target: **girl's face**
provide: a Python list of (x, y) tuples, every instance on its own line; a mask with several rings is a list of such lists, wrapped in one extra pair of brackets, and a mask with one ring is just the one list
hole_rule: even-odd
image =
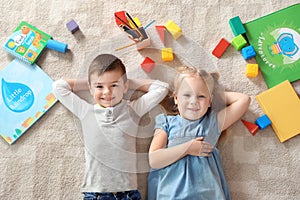
[(103, 107), (112, 107), (120, 103), (123, 98), (124, 93), (126, 93), (128, 89), (128, 82), (124, 83), (124, 81), (122, 77), (122, 72), (118, 70), (114, 70), (112, 71), (108, 71), (99, 76), (95, 73), (91, 75), (90, 80), (91, 84), (90, 85), (90, 91), (96, 103), (97, 103)]
[(174, 98), (176, 106), (177, 105), (180, 116), (186, 119), (191, 120), (196, 120), (202, 117), (207, 111), (210, 106), (211, 101), (211, 97), (208, 89), (204, 81), (201, 77), (197, 76), (188, 76), (183, 79), (181, 84), (178, 89), (177, 93), (174, 93)]

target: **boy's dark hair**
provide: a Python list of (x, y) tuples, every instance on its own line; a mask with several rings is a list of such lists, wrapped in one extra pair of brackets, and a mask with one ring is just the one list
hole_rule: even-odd
[(108, 71), (119, 70), (122, 72), (122, 77), (124, 82), (128, 81), (127, 80), (126, 69), (124, 65), (120, 59), (115, 56), (111, 54), (100, 54), (102, 55), (98, 55), (92, 62), (89, 67), (88, 74), (88, 80), (89, 84), (91, 84), (90, 79), (91, 75), (95, 73), (99, 76)]

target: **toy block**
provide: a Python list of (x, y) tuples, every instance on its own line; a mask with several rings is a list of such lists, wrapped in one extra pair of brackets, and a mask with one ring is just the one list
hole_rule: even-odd
[(246, 72), (246, 76), (250, 78), (253, 78), (257, 76), (258, 74), (258, 64), (247, 64)]
[(231, 28), (234, 35), (234, 36), (238, 36), (238, 35), (246, 33), (246, 31), (243, 25), (239, 16), (237, 16), (235, 17), (230, 19), (229, 22)]
[(247, 60), (251, 58), (256, 56), (256, 53), (253, 46), (251, 45), (243, 48), (242, 49), (242, 55), (245, 60)]
[(162, 60), (166, 62), (168, 61), (172, 61), (173, 59), (173, 52), (172, 48), (162, 48)]
[(239, 51), (240, 50), (245, 46), (246, 46), (247, 42), (242, 35), (237, 35), (239, 36), (234, 37), (232, 41), (231, 40), (231, 44), (235, 47), (234, 48)]
[(58, 41), (52, 40), (48, 40), (46, 46), (47, 48), (58, 51), (64, 53), (66, 53), (68, 45), (64, 43)]
[(163, 44), (165, 45), (164, 35), (165, 33), (165, 27), (163, 26), (155, 26), (155, 27), (160, 38)]
[(72, 34), (79, 30), (79, 27), (77, 23), (72, 19), (72, 20), (67, 23), (66, 25), (68, 29)]
[(168, 20), (170, 21), (166, 21), (168, 22), (164, 25), (167, 30), (168, 30), (175, 40), (176, 40), (182, 35), (182, 31), (180, 27), (176, 24), (175, 23), (173, 20)]
[(248, 130), (253, 136), (256, 134), (259, 129), (259, 126), (253, 123), (249, 122), (245, 120), (241, 120)]
[(257, 118), (255, 122), (259, 127), (261, 129), (263, 129), (269, 126), (270, 124), (271, 126), (271, 122), (267, 115), (263, 114), (265, 115), (260, 116), (262, 117)]
[(227, 48), (230, 44), (228, 41), (223, 38), (221, 38), (221, 39), (217, 45), (212, 52), (213, 56), (214, 55), (218, 58), (220, 58), (223, 54)]
[(155, 62), (150, 58), (148, 57), (147, 56), (141, 64), (142, 69), (146, 72), (149, 73), (151, 72), (155, 64)]

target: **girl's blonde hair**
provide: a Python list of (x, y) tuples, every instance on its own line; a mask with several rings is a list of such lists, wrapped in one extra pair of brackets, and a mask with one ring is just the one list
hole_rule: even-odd
[(193, 67), (187, 66), (182, 66), (177, 69), (177, 74), (174, 79), (173, 86), (173, 90), (175, 91), (170, 91), (169, 95), (166, 97), (162, 103), (166, 113), (169, 114), (174, 115), (178, 114), (177, 106), (175, 105), (174, 100), (174, 93), (177, 93), (180, 86), (184, 78), (188, 77), (197, 76), (202, 78), (208, 89), (211, 96), (212, 102), (211, 109), (217, 111), (218, 111), (225, 107), (224, 90), (222, 86), (218, 83), (219, 75), (219, 73), (208, 73), (204, 70), (201, 70)]

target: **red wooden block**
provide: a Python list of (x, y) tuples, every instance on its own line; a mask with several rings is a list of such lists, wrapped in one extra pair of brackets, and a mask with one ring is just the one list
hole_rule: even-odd
[(223, 38), (221, 38), (221, 39), (217, 45), (212, 52), (213, 56), (214, 55), (218, 58), (220, 58), (223, 54), (227, 48), (230, 44), (228, 41)]
[(158, 33), (163, 44), (165, 45), (164, 37), (165, 27), (163, 26), (155, 26), (156, 29)]
[(258, 127), (256, 124), (243, 120), (241, 120), (247, 128), (252, 135), (254, 136), (259, 129), (259, 125)]
[(151, 59), (148, 57), (147, 56), (141, 64), (141, 66), (145, 72), (150, 73), (152, 70), (155, 64), (155, 62)]

